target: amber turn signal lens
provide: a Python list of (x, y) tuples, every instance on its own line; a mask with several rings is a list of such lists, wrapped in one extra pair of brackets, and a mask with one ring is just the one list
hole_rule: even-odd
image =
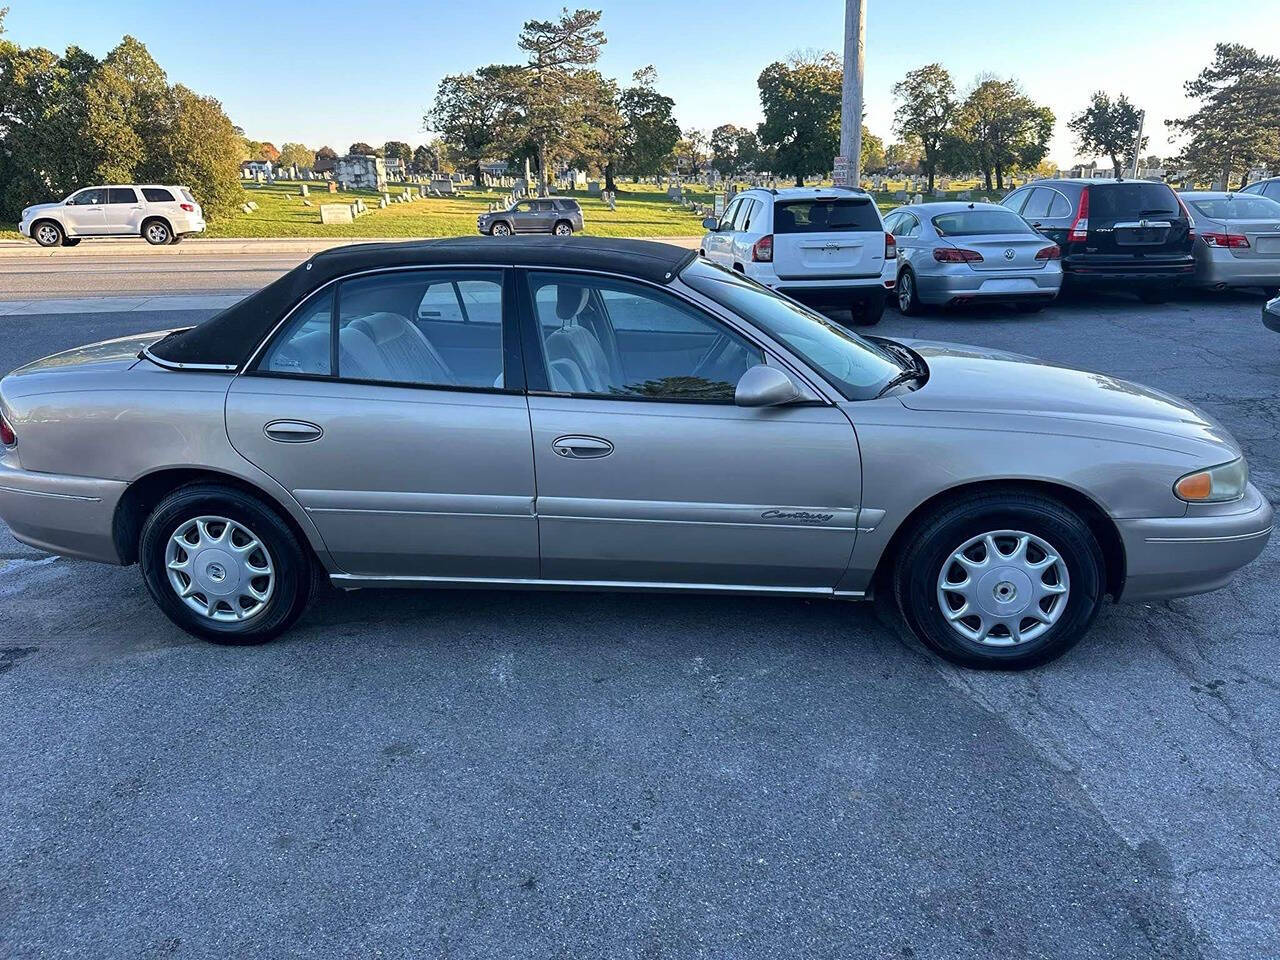
[(1188, 475), (1180, 479), (1175, 486), (1175, 492), (1181, 498), (1188, 501), (1202, 501), (1210, 498), (1213, 491), (1212, 477), (1208, 471), (1204, 471)]

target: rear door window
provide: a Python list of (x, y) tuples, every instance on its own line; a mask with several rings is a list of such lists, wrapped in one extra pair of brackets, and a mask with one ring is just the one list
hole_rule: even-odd
[(813, 199), (776, 201), (774, 213), (774, 233), (878, 232), (881, 228), (881, 222), (875, 205), (868, 199), (840, 198)]
[(137, 202), (137, 195), (133, 188), (128, 188), (114, 187), (108, 189), (107, 204), (132, 204)]
[(1053, 191), (1043, 188), (1036, 188), (1030, 191), (1030, 196), (1021, 212), (1022, 217), (1028, 220), (1040, 220), (1048, 217), (1053, 195)]
[(1126, 221), (1160, 217), (1178, 217), (1181, 212), (1175, 195), (1167, 185), (1157, 183), (1130, 182), (1118, 184), (1090, 185), (1090, 220), (1107, 221)]

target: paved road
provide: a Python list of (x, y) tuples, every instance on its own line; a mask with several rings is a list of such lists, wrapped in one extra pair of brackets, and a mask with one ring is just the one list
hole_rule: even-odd
[(0, 302), (52, 297), (69, 298), (134, 295), (217, 294), (247, 293), (266, 284), (306, 259), (307, 254), (272, 253), (218, 256), (166, 255), (145, 256), (5, 257), (0, 254)]
[[(326, 596), (287, 638), (261, 649), (212, 648), (176, 632), (148, 603), (136, 571), (43, 557), (8, 540), (0, 552), (0, 954), (7, 956), (323, 956), (508, 957), (1259, 958), (1280, 955), (1280, 656), (1276, 642), (1280, 544), (1223, 590), (1205, 597), (1105, 610), (1091, 637), (1064, 660), (1027, 675), (978, 675), (941, 665), (902, 634), (882, 607), (785, 600), (502, 593), (364, 593)], [(1261, 329), (1256, 300), (1204, 299), (1154, 308), (1118, 300), (1059, 305), (1034, 318), (1001, 312), (909, 320), (890, 313), (880, 331), (993, 344), (1124, 375), (1188, 396), (1221, 418), (1245, 445), (1263, 491), (1280, 498), (1278, 337)], [(198, 312), (0, 316), (0, 369), (66, 344), (183, 322)]]

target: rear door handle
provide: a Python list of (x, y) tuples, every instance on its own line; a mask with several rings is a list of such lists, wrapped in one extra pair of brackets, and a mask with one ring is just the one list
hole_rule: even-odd
[(600, 438), (585, 436), (563, 436), (553, 441), (553, 450), (560, 457), (570, 459), (585, 459), (606, 457), (614, 451), (613, 443)]
[(264, 434), (271, 440), (288, 443), (299, 443), (315, 441), (323, 436), (323, 430), (318, 425), (303, 421), (287, 420), (277, 420), (264, 425)]

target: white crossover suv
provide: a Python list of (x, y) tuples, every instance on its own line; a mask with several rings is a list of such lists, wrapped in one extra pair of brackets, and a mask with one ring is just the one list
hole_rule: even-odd
[(896, 282), (896, 243), (886, 231), (879, 211), (871, 196), (863, 190), (841, 187), (752, 189), (736, 195), (721, 217), (702, 221), (707, 232), (700, 249), (705, 258), (742, 273), (772, 289), (813, 306), (850, 308), (856, 323), (873, 324), (881, 320), (887, 294)]
[(116, 236), (141, 236), (153, 245), (176, 243), (186, 235), (204, 231), (205, 223), (202, 210), (187, 187), (172, 185), (108, 185), (88, 187), (75, 192), (59, 203), (38, 204), (23, 209), (19, 226), (21, 234), (33, 239), (42, 246), (74, 246), (85, 238)]

